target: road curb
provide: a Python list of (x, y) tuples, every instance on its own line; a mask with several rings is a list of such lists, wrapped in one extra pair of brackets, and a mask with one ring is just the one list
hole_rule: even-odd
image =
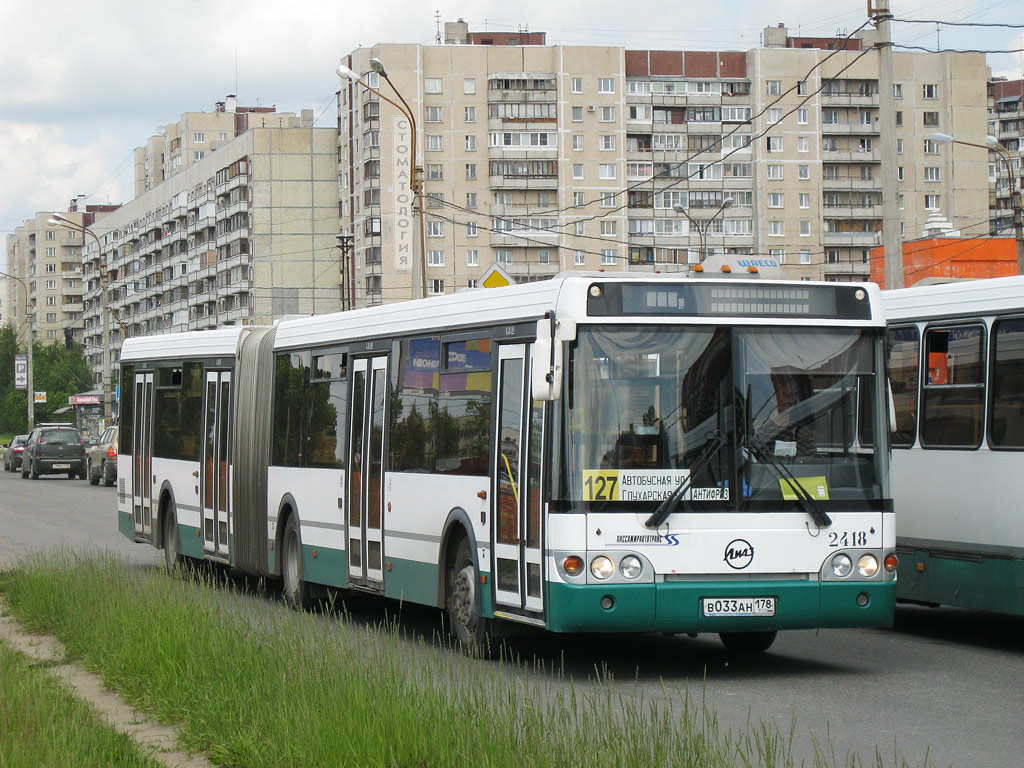
[[(189, 752), (181, 748), (175, 728), (157, 722), (130, 705), (117, 693), (107, 688), (100, 677), (77, 664), (61, 664), (40, 669), (71, 688), (77, 697), (90, 705), (107, 725), (133, 739), (146, 754), (169, 768), (213, 768), (213, 764), (202, 755)], [(54, 664), (66, 659), (66, 651), (60, 642), (52, 636), (29, 633), (7, 610), (5, 603), (0, 596), (0, 640), (18, 652), (34, 660)]]

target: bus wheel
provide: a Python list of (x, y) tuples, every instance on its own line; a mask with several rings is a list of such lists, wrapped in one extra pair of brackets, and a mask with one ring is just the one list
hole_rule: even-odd
[(165, 513), (166, 522), (164, 536), (164, 558), (167, 571), (171, 572), (183, 563), (184, 559), (180, 552), (179, 534), (173, 507), (169, 507)]
[(451, 629), (460, 646), (465, 650), (483, 657), (488, 657), (493, 653), (488, 620), (480, 616), (480, 603), (477, 591), (479, 580), (473, 560), (469, 540), (464, 538), (459, 544), (454, 563), (448, 571), (447, 608)]
[(281, 554), (282, 560), (283, 596), (287, 604), (293, 608), (302, 609), (307, 608), (310, 602), (308, 586), (303, 578), (302, 557), (301, 543), (294, 515), (287, 520), (282, 539), (283, 544)]
[(777, 636), (777, 631), (763, 631), (759, 632), (720, 632), (720, 638), (725, 647), (731, 651), (746, 653), (764, 652), (770, 648)]

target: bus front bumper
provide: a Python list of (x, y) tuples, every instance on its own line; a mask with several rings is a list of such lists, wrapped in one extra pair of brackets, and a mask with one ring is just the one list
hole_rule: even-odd
[[(896, 588), (896, 581), (842, 582), (756, 580), (741, 583), (704, 582), (660, 582), (643, 584), (574, 585), (548, 582), (546, 613), (548, 630), (561, 632), (638, 632), (705, 633), (841, 627), (887, 627), (893, 624)], [(702, 598), (740, 598), (745, 597), (775, 597), (774, 616), (703, 616)]]

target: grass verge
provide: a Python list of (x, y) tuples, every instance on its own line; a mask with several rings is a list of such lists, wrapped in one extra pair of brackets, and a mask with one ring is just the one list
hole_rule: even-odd
[[(180, 726), (182, 743), (225, 765), (261, 767), (339, 765), (415, 767), (465, 765), (517, 768), (578, 763), (583, 755), (599, 756), (603, 766), (656, 766), (790, 766), (793, 733), (756, 722), (739, 735), (723, 730), (712, 712), (682, 690), (666, 688), (655, 702), (638, 689), (616, 685), (599, 669), (592, 683), (581, 687), (549, 670), (535, 676), (526, 665), (477, 663), (407, 638), (392, 624), (369, 630), (346, 621), (290, 612), (278, 605), (235, 600), (224, 585), (129, 568), (124, 561), (108, 555), (78, 555), (64, 551), (27, 558), (18, 570), (0, 574), (0, 587), (12, 611), (30, 628), (51, 633), (135, 705)], [(838, 761), (820, 749), (814, 765), (862, 765), (855, 756)]]
[(53, 765), (90, 767), (103, 765), (148, 768), (156, 768), (159, 764), (142, 753), (130, 737), (117, 733), (103, 724), (92, 710), (36, 664), (0, 642), (0, 766), (15, 768)]

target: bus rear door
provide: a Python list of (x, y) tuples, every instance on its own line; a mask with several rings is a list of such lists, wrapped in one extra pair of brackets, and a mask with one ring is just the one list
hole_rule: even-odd
[(135, 536), (137, 540), (152, 540), (152, 435), (154, 374), (150, 372), (140, 372), (135, 375), (134, 387), (133, 438), (132, 476), (132, 504)]

